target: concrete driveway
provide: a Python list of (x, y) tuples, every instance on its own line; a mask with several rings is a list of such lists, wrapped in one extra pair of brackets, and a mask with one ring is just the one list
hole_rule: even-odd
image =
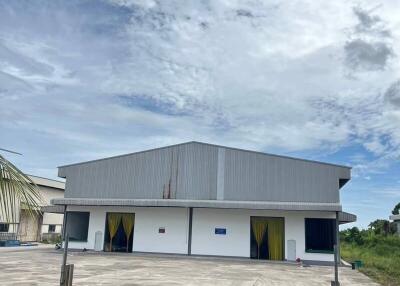
[[(299, 267), (294, 265), (270, 263), (241, 259), (230, 259), (202, 258), (180, 256), (128, 254), (91, 253), (73, 252), (68, 257), (68, 262), (75, 264), (74, 285), (215, 285), (319, 285), (329, 285), (333, 275), (332, 267), (315, 266), (309, 267)], [(32, 247), (28, 248), (0, 249), (0, 285), (58, 285), (60, 269), (62, 257), (61, 251), (56, 251), (49, 247)], [(341, 285), (378, 285), (362, 274), (348, 268), (340, 268), (340, 275)]]

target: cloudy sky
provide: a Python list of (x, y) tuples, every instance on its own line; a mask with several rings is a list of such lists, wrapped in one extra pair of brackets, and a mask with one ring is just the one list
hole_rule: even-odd
[(279, 1), (275, 0), (265, 1), (150, 1), (119, 0), (101, 1), (0, 1), (0, 147), (22, 152), (23, 156), (1, 153), (27, 173), (54, 178), (58, 177), (56, 166), (186, 141), (195, 140), (353, 166), (353, 178), (340, 193), (345, 209), (358, 215), (358, 225), (364, 227), (374, 218), (387, 218), (394, 205), (400, 200), (400, 1)]

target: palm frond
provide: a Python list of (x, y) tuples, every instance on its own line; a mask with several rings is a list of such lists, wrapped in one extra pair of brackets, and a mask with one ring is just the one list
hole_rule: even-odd
[(2, 156), (0, 154), (0, 221), (9, 222), (16, 222), (18, 217), (18, 213), (22, 205), (30, 216), (36, 216), (40, 211), (40, 207), (43, 202), (43, 200), (35, 183), (26, 175), (10, 162)]

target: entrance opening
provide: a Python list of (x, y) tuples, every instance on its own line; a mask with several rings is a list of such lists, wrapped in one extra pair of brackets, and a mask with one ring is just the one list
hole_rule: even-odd
[(135, 218), (135, 213), (117, 213), (111, 212), (106, 214), (105, 230), (104, 241), (104, 251), (111, 252), (132, 252), (133, 242), (133, 234)]
[(253, 259), (278, 260), (284, 260), (284, 218), (276, 217), (250, 217), (250, 257)]
[(31, 242), (40, 240), (40, 229), (42, 218), (42, 213), (37, 214), (33, 215), (29, 213), (26, 209), (21, 209), (20, 214), (20, 220), (18, 232), (19, 240), (23, 242)]

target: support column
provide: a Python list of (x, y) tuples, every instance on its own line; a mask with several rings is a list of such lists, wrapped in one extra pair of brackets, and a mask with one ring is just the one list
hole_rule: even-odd
[(62, 242), (65, 241), (66, 231), (67, 215), (67, 205), (65, 205), (64, 208), (63, 226), (62, 227)]
[(339, 213), (337, 210), (336, 215), (336, 237), (337, 253), (337, 260), (339, 265), (341, 264), (340, 247), (340, 240), (339, 223)]
[(189, 219), (188, 236), (188, 253), (186, 254), (191, 255), (191, 251), (192, 235), (192, 221), (193, 213), (193, 209), (191, 206), (189, 209)]
[(331, 286), (340, 286), (339, 278), (338, 267), (340, 263), (340, 250), (339, 252), (340, 247), (339, 228), (339, 213), (340, 212), (336, 211), (336, 236), (334, 248), (334, 281), (331, 281)]

